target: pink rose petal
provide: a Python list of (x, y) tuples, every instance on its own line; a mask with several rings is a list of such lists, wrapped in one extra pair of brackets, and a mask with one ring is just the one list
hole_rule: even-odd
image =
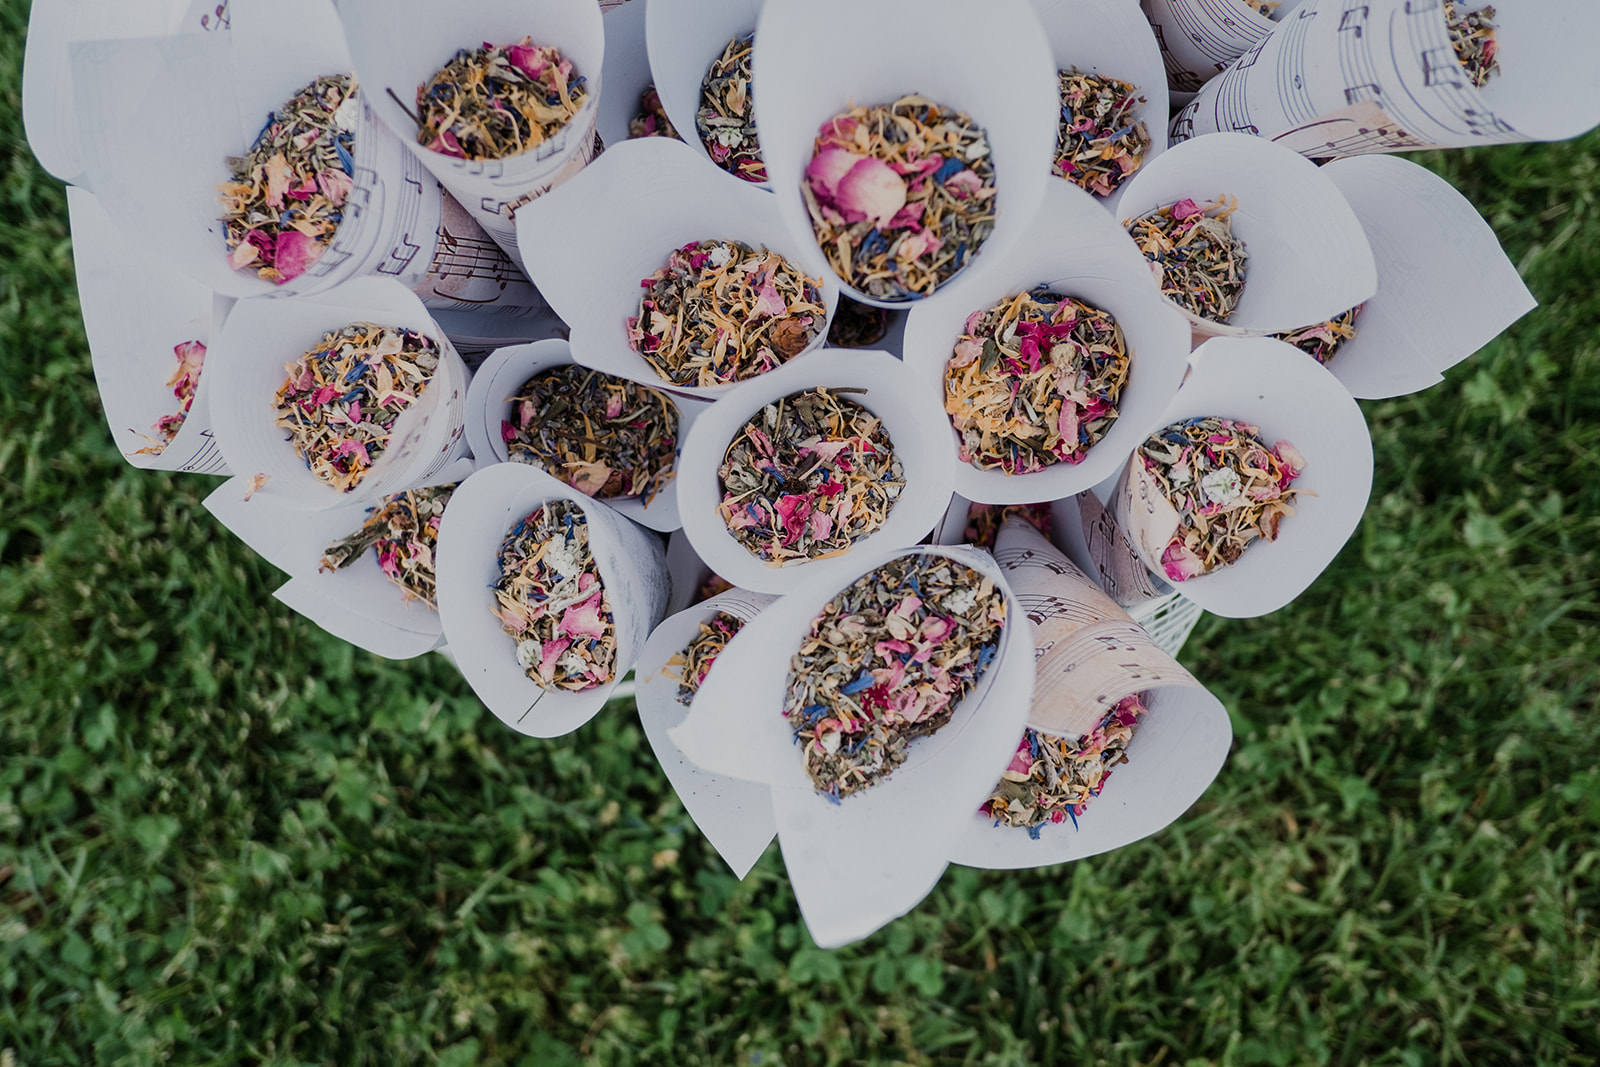
[(576, 638), (600, 638), (604, 631), (604, 623), (600, 616), (602, 598), (600, 590), (596, 589), (586, 600), (568, 607), (564, 613), (557, 632), (566, 634)]
[(839, 148), (828, 148), (814, 156), (807, 168), (807, 176), (813, 190), (831, 199), (836, 196), (838, 184), (864, 157)]
[(556, 639), (542, 643), (541, 650), (540, 677), (545, 682), (550, 682), (553, 678), (557, 661), (561, 655), (572, 643), (569, 639)]
[(1201, 214), (1201, 210), (1192, 199), (1184, 199), (1173, 204), (1170, 210), (1171, 217), (1177, 221), (1182, 221), (1197, 214)]
[(888, 165), (879, 159), (868, 157), (858, 161), (839, 182), (837, 192), (838, 207), (849, 216), (870, 220), (874, 226), (883, 227), (906, 205), (906, 183)]
[(275, 252), (275, 265), (279, 273), (279, 284), (287, 282), (301, 275), (322, 255), (324, 247), (314, 238), (295, 230), (285, 230), (278, 235)]

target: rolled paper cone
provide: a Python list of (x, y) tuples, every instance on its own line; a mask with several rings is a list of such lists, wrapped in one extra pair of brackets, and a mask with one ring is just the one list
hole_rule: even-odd
[[(232, 25), (211, 33), (186, 33), (160, 38), (80, 42), (71, 48), (78, 126), (88, 177), (110, 214), (144, 253), (130, 269), (139, 269), (154, 253), (214, 290), (237, 297), (318, 295), (367, 274), (383, 274), (414, 284), (428, 268), (423, 249), (439, 228), (439, 189), (377, 119), (363, 90), (354, 138), (352, 185), (334, 238), (299, 275), (280, 285), (258, 277), (254, 268), (231, 268), (218, 186), (233, 179), (226, 160), (248, 152), (268, 115), (318, 77), (350, 72), (351, 66), (331, 0), (233, 0), (228, 10)], [(155, 115), (181, 116), (181, 120), (152, 122)]]
[[(1033, 690), (1032, 638), (1025, 612), (990, 555), (972, 548), (929, 546), (852, 555), (849, 569), (813, 583), (775, 602), (733, 638), (700, 688), (683, 723), (668, 733), (692, 761), (707, 771), (764, 783), (769, 787), (787, 871), (809, 931), (818, 945), (830, 949), (862, 938), (914, 907), (934, 887), (972, 815), (1016, 748)], [(792, 658), (815, 617), (838, 592), (859, 577), (897, 557), (920, 553), (948, 557), (989, 577), (1006, 598), (1007, 614), (998, 655), (943, 728), (911, 745), (905, 762), (872, 787), (837, 801), (817, 792), (805, 771), (790, 726), (782, 714)]]
[(703, 165), (683, 143), (664, 138), (643, 138), (614, 146), (578, 179), (520, 212), (518, 226), (523, 246), (542, 250), (529, 275), (553, 308), (571, 326), (574, 357), (586, 366), (688, 396), (708, 399), (728, 393), (735, 384), (702, 387), (669, 383), (629, 345), (627, 319), (638, 314), (643, 280), (665, 266), (670, 253), (684, 245), (705, 240), (739, 241), (756, 250), (764, 246), (819, 283), (826, 316), (814, 340), (788, 363), (800, 362), (823, 346), (840, 288), (813, 241), (797, 239), (785, 226), (772, 198), (748, 183)]
[[(1304, 470), (1295, 483), (1294, 513), (1283, 519), (1276, 541), (1254, 541), (1234, 564), (1173, 584), (1176, 591), (1209, 612), (1234, 619), (1265, 615), (1291, 602), (1319, 576), (1353, 533), (1366, 506), (1372, 481), (1372, 444), (1359, 405), (1326, 369), (1283, 342), (1265, 338), (1210, 340), (1197, 351), (1193, 373), (1158, 421), (1158, 429), (1190, 418), (1217, 416), (1259, 426), (1259, 438), (1269, 446), (1287, 439), (1305, 459)], [(1148, 475), (1136, 451), (1118, 486), (1112, 511), (1145, 564), (1156, 574), (1162, 574), (1161, 555), (1177, 528), (1177, 513)]]
[[(551, 339), (499, 349), (477, 370), (468, 393), (466, 421), (471, 452), (487, 463), (509, 462), (509, 451), (500, 428), (512, 415), (511, 399), (528, 379), (541, 372), (575, 363), (569, 343), (559, 339)], [(607, 498), (601, 501), (629, 519), (663, 533), (681, 528), (677, 500), (676, 476), (646, 504), (638, 497)], [(685, 438), (696, 417), (709, 406), (666, 394), (678, 413), (678, 445), (679, 462)]]
[[(953, 449), (934, 395), (905, 379), (903, 364), (882, 352), (827, 350), (775, 370), (743, 384), (703, 413), (690, 431), (679, 460), (678, 503), (684, 531), (699, 555), (720, 575), (740, 588), (778, 594), (835, 582), (837, 575), (856, 572), (860, 554), (916, 544), (937, 524), (950, 499)], [(724, 492), (717, 472), (729, 447), (746, 423), (759, 415), (770, 402), (818, 387), (850, 391), (845, 396), (879, 418), (903, 467), (905, 486), (880, 527), (858, 539), (847, 549), (827, 557), (779, 565), (762, 561), (732, 536), (718, 510)]]
[(705, 76), (733, 38), (755, 31), (764, 0), (654, 0), (646, 24), (650, 67), (664, 111), (685, 142), (708, 163), (712, 160), (699, 135), (696, 122)]
[[(1239, 57), (1268, 38), (1277, 23), (1241, 0), (1141, 0), (1141, 7), (1161, 51), (1172, 102), (1177, 105), (1187, 103), (1209, 81)], [(1295, 0), (1284, 0), (1276, 13), (1280, 19), (1295, 7)]]
[[(518, 251), (514, 217), (519, 208), (577, 174), (593, 157), (604, 48), (601, 10), (593, 0), (466, 0), (444, 5), (425, 0), (341, 0), (339, 9), (358, 76), (381, 120), (514, 260), (527, 265)], [(531, 35), (536, 45), (556, 47), (586, 81), (587, 97), (567, 125), (543, 143), (526, 152), (496, 160), (459, 160), (433, 151), (416, 141), (418, 123), (414, 115), (418, 90), (462, 49), (476, 49), (482, 44), (511, 45)]]
[(460, 310), (430, 310), (431, 314), (450, 339), (467, 366), (475, 373), (489, 357), (500, 348), (553, 338), (564, 338), (568, 331), (564, 323), (547, 308), (537, 313), (518, 308), (498, 308), (491, 306), (474, 311)]
[(1452, 46), (1442, 4), (1429, 0), (1376, 0), (1356, 6), (1339, 0), (1303, 0), (1271, 33), (1211, 82), (1173, 119), (1174, 140), (1219, 131), (1239, 131), (1266, 138), (1313, 158), (1570, 138), (1600, 124), (1600, 69), (1593, 61), (1591, 43), (1600, 32), (1600, 7), (1583, 0), (1506, 0), (1493, 4), (1499, 69), (1482, 88), (1474, 87)]
[[(985, 130), (993, 156), (997, 199), (995, 229), (967, 263), (1002, 259), (1021, 240), (1049, 181), (1059, 112), (1056, 72), (1039, 19), (1023, 0), (1005, 0), (988, 6), (978, 19), (963, 0), (924, 0), (909, 19), (908, 8), (893, 4), (862, 5), (852, 0), (767, 0), (757, 29), (753, 66), (755, 111), (766, 169), (784, 218), (797, 241), (817, 243), (801, 190), (819, 126), (850, 107), (887, 104), (914, 93), (965, 114)], [(879, 306), (901, 307), (911, 301), (879, 301), (845, 284), (844, 291), (858, 301)]]
[[(461, 670), (480, 700), (511, 729), (530, 736), (556, 737), (578, 729), (598, 712), (638, 657), (651, 631), (664, 616), (668, 590), (664, 552), (657, 536), (530, 465), (502, 463), (480, 469), (457, 489), (441, 529), (436, 557), (440, 614), (446, 637)], [(615, 625), (616, 659), (610, 681), (585, 691), (547, 691), (526, 676), (517, 661), (514, 641), (492, 611), (496, 602), (492, 587), (499, 577), (498, 551), (512, 527), (546, 501), (571, 500), (583, 512), (589, 528), (589, 544)]]
[(454, 197), (440, 189), (441, 214), (426, 275), (413, 289), (430, 310), (473, 311), (500, 308), (536, 313), (546, 310), (546, 303), (527, 277)]
[(116, 448), (133, 465), (144, 469), (223, 474), (230, 473), (212, 430), (211, 408), (213, 361), (204, 362), (193, 404), (175, 436), (158, 453), (141, 452), (159, 445), (154, 426), (160, 418), (176, 414), (181, 403), (168, 383), (178, 366), (174, 348), (196, 340), (209, 348), (233, 303), (160, 262), (129, 269), (138, 262), (136, 249), (105, 212), (97, 197), (83, 189), (68, 187), (67, 198), (80, 303), (96, 381)]
[[(669, 534), (666, 551), (666, 555), (671, 587), (668, 609), (669, 614), (676, 614), (688, 608), (697, 602), (700, 591), (714, 574), (712, 568), (701, 559), (680, 527)], [(753, 596), (764, 596), (767, 594), (747, 594)]]
[(1311, 162), (1267, 141), (1240, 134), (1226, 134), (1175, 144), (1126, 183), (1118, 221), (1126, 222), (1187, 198), (1203, 205), (1223, 195), (1236, 197), (1239, 205), (1230, 218), (1233, 233), (1246, 245), (1245, 282), (1237, 306), (1224, 324), (1179, 309), (1197, 333), (1207, 336), (1252, 336), (1289, 330), (1336, 316), (1372, 296), (1378, 286), (1373, 256), (1361, 224), (1336, 186)]
[(1079, 492), (1115, 474), (1153, 426), (1153, 421), (1180, 386), (1189, 356), (1188, 322), (1154, 291), (1145, 261), (1130, 237), (1089, 195), (1063, 181), (1053, 182), (1025, 238), (1005, 259), (987, 264), (939, 302), (922, 301), (909, 312), (904, 345), (905, 368), (923, 392), (937, 396), (940, 413), (946, 412), (945, 373), (969, 316), (987, 310), (1008, 297), (1043, 286), (1110, 313), (1121, 327), (1129, 355), (1129, 375), (1118, 401), (1119, 416), (1103, 438), (1088, 449), (1081, 463), (1059, 462), (1031, 474), (1010, 474), (1001, 469), (980, 470), (959, 458), (960, 434), (943, 413), (955, 491), (971, 500), (999, 504), (1047, 501)]
[(723, 611), (748, 623), (776, 599), (768, 595), (735, 589), (674, 614), (657, 626), (642, 650), (635, 670), (637, 710), (647, 738), (662, 768), (694, 822), (740, 880), (745, 877), (777, 833), (769, 788), (762, 784), (703, 770), (686, 757), (670, 734), (682, 722), (690, 710), (678, 700), (679, 679), (666, 664), (700, 634), (700, 624)]
[(1082, 570), (1089, 574), (1105, 593), (1125, 609), (1169, 595), (1174, 591), (1172, 585), (1148, 569), (1112, 512), (1093, 491), (1088, 491), (1052, 503), (1054, 525), (1052, 540)]
[(1341, 191), (1363, 225), (1374, 253), (1378, 274), (1377, 295), (1364, 303), (1355, 323), (1357, 335), (1340, 347), (1326, 366), (1359, 399), (1379, 399), (1418, 391), (1442, 380), (1442, 372), (1470, 356), (1538, 304), (1500, 247), (1493, 231), (1474, 206), (1445, 180), (1408, 161), (1388, 156), (1361, 156), (1330, 162), (1321, 170)]
[[(236, 474), (269, 476), (258, 495), (293, 508), (320, 509), (358, 501), (369, 502), (411, 486), (431, 484), (442, 470), (467, 454), (464, 419), (469, 373), (447, 338), (413, 294), (392, 280), (367, 278), (347, 282), (327, 299), (307, 298), (287, 301), (243, 300), (234, 308), (208, 360), (207, 371), (214, 374), (215, 422), (222, 451)], [(343, 492), (317, 479), (277, 422), (276, 394), (285, 381), (285, 367), (319, 346), (324, 336), (356, 321), (412, 329), (431, 339), (439, 347), (439, 365), (417, 401), (406, 408), (392, 427), (391, 442), (350, 492)]]
[(640, 112), (642, 97), (653, 80), (646, 45), (647, 0), (630, 0), (605, 9), (603, 77), (607, 90), (599, 102), (596, 128), (603, 144), (609, 147), (629, 139), (630, 122)]
[[(1068, 5), (1046, 0), (1029, 0), (1044, 29), (1058, 71), (1073, 69), (1131, 84), (1145, 102), (1134, 109), (1129, 123), (1143, 123), (1151, 141), (1143, 161), (1146, 165), (1167, 148), (1168, 92), (1161, 51), (1147, 19), (1127, 0), (1082, 0)], [(1115, 213), (1126, 182), (1109, 196), (1095, 198), (1109, 211)]]

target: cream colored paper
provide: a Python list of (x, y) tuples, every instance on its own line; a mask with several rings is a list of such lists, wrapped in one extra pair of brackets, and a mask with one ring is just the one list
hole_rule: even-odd
[(474, 311), (504, 308), (531, 313), (545, 311), (545, 302), (532, 284), (460, 202), (440, 188), (440, 219), (426, 276), (413, 289), (430, 310)]

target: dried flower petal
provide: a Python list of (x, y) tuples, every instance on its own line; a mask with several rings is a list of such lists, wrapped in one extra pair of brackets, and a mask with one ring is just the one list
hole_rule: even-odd
[(486, 43), (476, 50), (464, 49), (416, 90), (420, 119), (417, 142), (448, 156), (472, 160), (501, 159), (521, 154), (543, 144), (569, 124), (587, 99), (586, 81), (556, 47), (535, 45), (527, 36), (518, 44), (505, 46)]

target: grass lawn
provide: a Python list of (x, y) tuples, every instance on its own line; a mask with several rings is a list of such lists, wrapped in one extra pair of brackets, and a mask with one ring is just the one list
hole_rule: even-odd
[(37, 169), (23, 139), (19, 95), (25, 4), (0, 2), (0, 729), (0, 1064), (528, 1064), (1126, 1063), (1591, 1064), (1600, 1056), (1600, 631), (1600, 140), (1413, 157), (1449, 176), (1489, 218), (1542, 306), (1434, 390), (1365, 406), (1378, 461), (1372, 503), (1353, 540), (1321, 580), (1293, 606), (1254, 622), (1203, 620), (1182, 657), (1230, 706), (1237, 742), (1222, 775), (1192, 812), (1163, 834), (1105, 857), (1017, 875), (954, 869), (914, 913), (846, 951), (820, 952), (807, 939), (775, 847), (741, 885), (700, 838), (655, 766), (630, 706), (615, 705), (574, 735), (546, 743), (503, 729), (439, 657), (392, 665), (331, 639), (269, 598), (281, 577), (224, 533), (199, 506), (215, 479), (137, 472), (115, 452), (99, 405), (79, 315), (62, 187)]

